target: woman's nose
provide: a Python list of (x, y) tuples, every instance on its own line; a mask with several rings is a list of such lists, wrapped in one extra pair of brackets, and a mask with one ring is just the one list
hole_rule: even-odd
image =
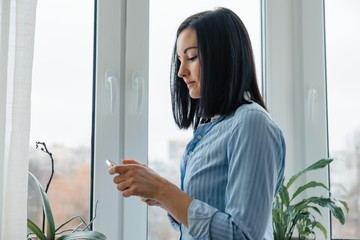
[(188, 75), (189, 73), (188, 69), (182, 64), (181, 64), (178, 71), (178, 77), (182, 78)]

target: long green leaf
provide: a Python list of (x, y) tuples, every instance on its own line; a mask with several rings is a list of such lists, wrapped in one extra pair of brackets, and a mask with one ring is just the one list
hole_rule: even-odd
[(289, 193), (287, 188), (283, 185), (281, 185), (279, 189), (278, 196), (279, 194), (282, 204), (286, 207), (288, 207), (290, 202)]
[[(302, 238), (300, 237), (305, 237), (306, 239), (306, 235), (310, 233), (313, 233), (313, 230), (315, 227), (319, 229), (323, 234), (326, 240), (327, 238), (327, 231), (323, 225), (319, 222), (315, 220), (317, 219), (308, 211), (306, 211), (301, 214), (300, 221), (303, 221), (304, 225), (303, 225), (300, 223), (296, 224), (298, 225), (299, 236), (301, 240)], [(306, 227), (305, 228), (301, 230), (302, 227)]]
[(93, 231), (86, 231), (82, 232), (77, 232), (61, 236), (58, 240), (66, 240), (83, 239), (100, 240), (105, 240), (106, 238), (106, 236), (99, 232)]
[(293, 205), (293, 211), (297, 213), (302, 212), (307, 210), (311, 205), (309, 201), (309, 199), (302, 199), (301, 201)]
[(316, 220), (314, 216), (308, 211), (303, 211), (298, 214), (296, 218), (296, 227), (298, 231), (299, 238), (302, 239), (308, 235), (313, 233), (313, 230), (316, 225)]
[(332, 159), (323, 159), (319, 160), (305, 169), (301, 171), (292, 177), (291, 178), (287, 184), (286, 183), (286, 188), (289, 188), (293, 183), (296, 179), (305, 173), (309, 171), (315, 170), (318, 169), (323, 168), (328, 165), (334, 160)]
[(337, 201), (336, 199), (321, 197), (311, 197), (313, 198), (308, 198), (311, 199), (311, 203), (312, 202), (319, 205), (323, 207), (327, 207), (331, 212), (334, 217), (342, 224), (346, 223), (345, 222), (345, 216), (343, 211), (341, 207), (340, 206), (341, 202)]
[(319, 222), (316, 222), (316, 227), (320, 230), (321, 230), (326, 240), (327, 238), (328, 240), (327, 235), (327, 231), (325, 227)]
[[(284, 220), (284, 213), (282, 208), (278, 206), (272, 209), (273, 224), (274, 234), (274, 239), (279, 240), (283, 240), (285, 239), (285, 235), (287, 223)], [(276, 197), (278, 198), (274, 201), (278, 203), (273, 203), (276, 204), (281, 205), (279, 196)]]
[(45, 213), (47, 224), (47, 228), (46, 232), (47, 240), (54, 240), (55, 238), (55, 226), (54, 219), (52, 213), (51, 208), (47, 194), (41, 184), (35, 176), (30, 172), (29, 173), (30, 175), (34, 180), (38, 187), (41, 194), (42, 200), (43, 209)]
[(315, 204), (322, 207), (328, 208), (333, 216), (342, 224), (346, 223), (345, 222), (345, 216), (343, 211), (341, 207), (340, 208), (341, 202), (336, 200), (336, 199), (325, 197), (311, 197), (306, 199), (305, 199), (300, 202), (297, 204), (295, 204), (295, 210), (300, 211), (309, 207), (311, 207), (311, 204)]
[(301, 186), (296, 190), (291, 199), (290, 202), (297, 196), (302, 192), (309, 188), (321, 187), (328, 191), (329, 190), (327, 186), (326, 186), (322, 183), (314, 181), (312, 181), (308, 183), (302, 186)]
[(46, 240), (46, 237), (42, 231), (32, 220), (28, 219), (27, 220), (27, 227), (41, 240)]
[(295, 204), (293, 210), (294, 208), (294, 212), (298, 212), (296, 213), (307, 211), (310, 209), (314, 210), (316, 212), (321, 216), (322, 215), (318, 207), (316, 206), (311, 205), (307, 200), (308, 199), (303, 199), (301, 203)]
[(308, 209), (312, 209), (316, 212), (321, 216), (322, 216), (322, 215), (318, 207), (314, 206), (309, 206)]
[(347, 202), (342, 200), (338, 200), (344, 207), (346, 209), (347, 213), (349, 212), (349, 208)]

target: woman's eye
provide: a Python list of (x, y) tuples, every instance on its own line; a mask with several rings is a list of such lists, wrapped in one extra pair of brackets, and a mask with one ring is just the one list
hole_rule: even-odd
[(187, 59), (190, 61), (194, 61), (197, 57), (198, 56), (195, 56)]

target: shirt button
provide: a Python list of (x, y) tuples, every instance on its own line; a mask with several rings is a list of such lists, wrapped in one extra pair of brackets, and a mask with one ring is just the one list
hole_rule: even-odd
[(198, 135), (197, 139), (198, 137), (198, 140), (202, 139), (202, 136), (200, 135)]

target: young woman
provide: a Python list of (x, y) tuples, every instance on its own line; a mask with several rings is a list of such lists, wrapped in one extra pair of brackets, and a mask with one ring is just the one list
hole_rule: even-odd
[(273, 199), (283, 178), (285, 159), (285, 142), (281, 131), (269, 116), (257, 85), (253, 53), (247, 30), (238, 16), (229, 9), (219, 8), (212, 11), (202, 12), (189, 17), (179, 26), (174, 50), (171, 75), (172, 108), (175, 121), (180, 128), (194, 128), (193, 138), (186, 147), (181, 164), (181, 184), (179, 188), (153, 171), (148, 167), (133, 160), (123, 160), (121, 165), (109, 169), (110, 174), (119, 173), (114, 178), (114, 182), (125, 197), (139, 196), (149, 205), (158, 205), (167, 211), (173, 226), (181, 231), (181, 239), (273, 239), (271, 216)]

